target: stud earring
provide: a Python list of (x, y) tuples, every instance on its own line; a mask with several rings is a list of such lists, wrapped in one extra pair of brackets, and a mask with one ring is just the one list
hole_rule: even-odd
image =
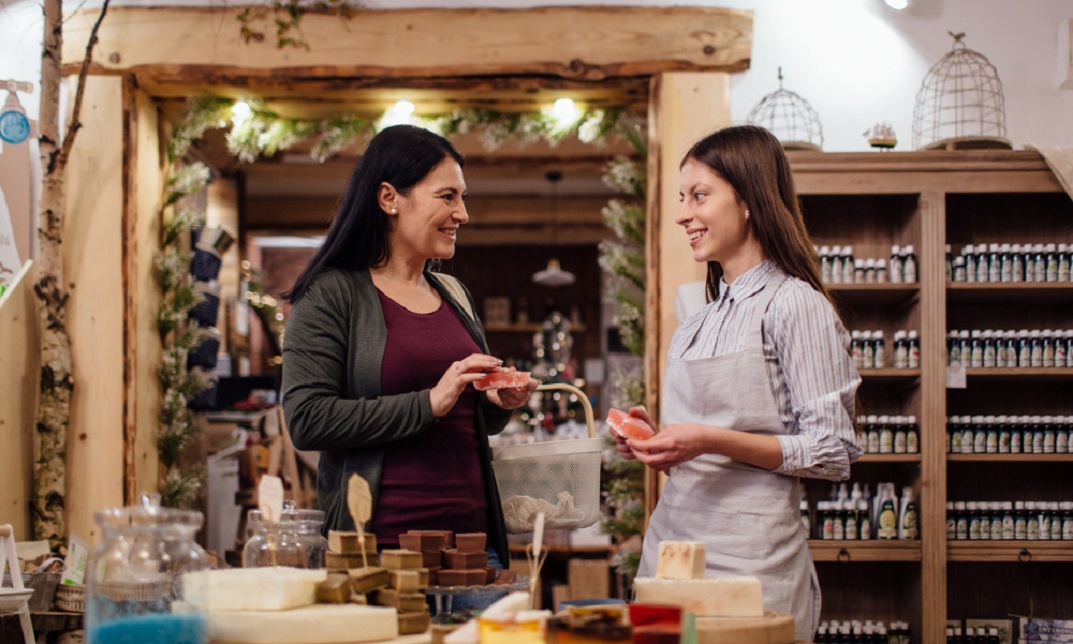
[(397, 208), (392, 208), (391, 211), (392, 214), (397, 214)]
[(750, 210), (748, 209), (746, 209), (745, 213), (745, 217), (746, 219), (750, 218), (751, 214)]

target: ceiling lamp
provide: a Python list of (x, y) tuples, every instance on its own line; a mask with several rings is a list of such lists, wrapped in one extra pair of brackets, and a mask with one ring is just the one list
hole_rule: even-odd
[(558, 183), (564, 175), (559, 171), (549, 171), (544, 175), (551, 185), (552, 235), (552, 247), (553, 255), (548, 261), (546, 269), (534, 273), (532, 277), (533, 282), (541, 285), (554, 287), (572, 285), (576, 280), (575, 276), (571, 273), (562, 269), (559, 260), (553, 256), (557, 247), (557, 221), (558, 199)]

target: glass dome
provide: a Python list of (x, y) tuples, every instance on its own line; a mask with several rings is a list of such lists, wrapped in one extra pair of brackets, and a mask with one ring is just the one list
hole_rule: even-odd
[(823, 139), (822, 125), (817, 113), (807, 101), (799, 95), (782, 87), (783, 74), (779, 67), (779, 90), (767, 95), (751, 110), (746, 119), (748, 123), (766, 128), (781, 142), (784, 149), (792, 149), (822, 151)]
[(915, 149), (1008, 149), (1012, 147), (1006, 138), (1004, 104), (1002, 85), (995, 68), (983, 55), (966, 47), (962, 41), (963, 33), (951, 34), (955, 41), (952, 50), (929, 69), (917, 94), (913, 122), (913, 144)]

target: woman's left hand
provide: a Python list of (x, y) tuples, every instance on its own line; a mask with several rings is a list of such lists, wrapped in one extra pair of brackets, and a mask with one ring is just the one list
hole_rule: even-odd
[(536, 390), (540, 383), (531, 377), (524, 388), (507, 388), (488, 390), (486, 392), (488, 399), (495, 404), (503, 409), (512, 410), (516, 409), (526, 404), (530, 397), (531, 392)]
[(659, 433), (646, 440), (629, 439), (628, 444), (637, 459), (653, 469), (663, 472), (711, 451), (709, 445), (714, 432), (722, 428), (702, 425), (698, 423), (680, 423), (664, 426)]

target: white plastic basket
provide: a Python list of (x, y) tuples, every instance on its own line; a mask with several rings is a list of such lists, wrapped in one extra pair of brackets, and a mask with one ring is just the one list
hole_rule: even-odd
[(540, 385), (539, 390), (564, 389), (577, 395), (585, 409), (589, 438), (550, 441), (528, 444), (493, 447), (493, 467), (502, 503), (507, 532), (512, 534), (531, 533), (538, 513), (545, 513), (545, 528), (575, 529), (590, 526), (600, 518), (600, 470), (603, 441), (595, 436), (592, 408), (586, 396), (574, 386), (557, 383)]

